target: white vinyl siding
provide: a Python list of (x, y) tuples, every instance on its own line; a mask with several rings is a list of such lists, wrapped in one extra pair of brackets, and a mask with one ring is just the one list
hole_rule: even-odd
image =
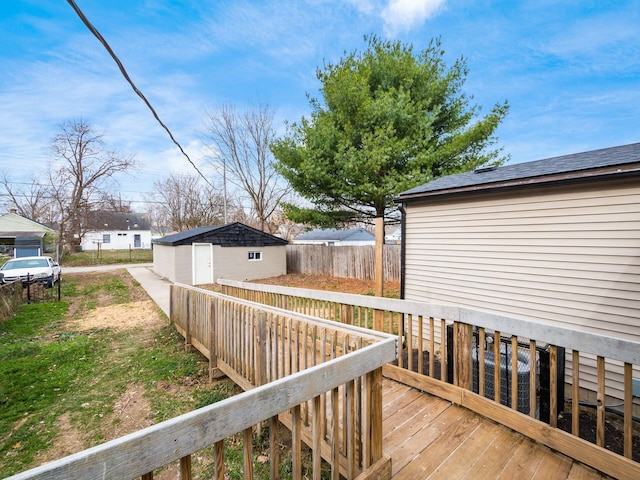
[(407, 299), (459, 305), (611, 336), (637, 340), (640, 336), (640, 189), (636, 181), (613, 181), (579, 187), (561, 186), (554, 188), (524, 190), (501, 194), (488, 194), (411, 203), (407, 205), (406, 228), (406, 262), (405, 295)]

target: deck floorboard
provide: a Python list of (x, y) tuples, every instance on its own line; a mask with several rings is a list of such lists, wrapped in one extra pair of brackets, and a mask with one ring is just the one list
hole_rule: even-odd
[(434, 396), (385, 378), (383, 385), (384, 390), (383, 407), (383, 449), (392, 458), (392, 476), (393, 480), (412, 479), (474, 479), (478, 478), (532, 480), (605, 480), (610, 478), (592, 469), (502, 426), (471, 411)]

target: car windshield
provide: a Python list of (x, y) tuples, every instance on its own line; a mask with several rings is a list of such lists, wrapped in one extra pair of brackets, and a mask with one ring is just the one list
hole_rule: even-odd
[(2, 268), (2, 270), (24, 269), (31, 268), (37, 268), (46, 267), (49, 265), (45, 259), (22, 259), (20, 260), (11, 260), (5, 264)]

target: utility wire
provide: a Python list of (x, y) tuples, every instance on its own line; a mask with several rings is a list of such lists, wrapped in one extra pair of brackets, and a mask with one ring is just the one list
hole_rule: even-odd
[(78, 6), (74, 0), (66, 0), (75, 11), (82, 21), (104, 47), (116, 63), (122, 74), (134, 91), (144, 102), (150, 110), (157, 121), (166, 131), (173, 142), (207, 184), (213, 186), (202, 173), (184, 150), (178, 141), (174, 137), (168, 127), (164, 124), (155, 110), (145, 96), (136, 86), (129, 76), (125, 68), (118, 57), (104, 38), (96, 28), (91, 23)]

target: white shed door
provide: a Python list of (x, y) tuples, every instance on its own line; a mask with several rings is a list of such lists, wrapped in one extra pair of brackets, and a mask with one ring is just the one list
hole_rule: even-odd
[(192, 244), (193, 278), (193, 285), (209, 284), (213, 282), (212, 244), (194, 243)]

